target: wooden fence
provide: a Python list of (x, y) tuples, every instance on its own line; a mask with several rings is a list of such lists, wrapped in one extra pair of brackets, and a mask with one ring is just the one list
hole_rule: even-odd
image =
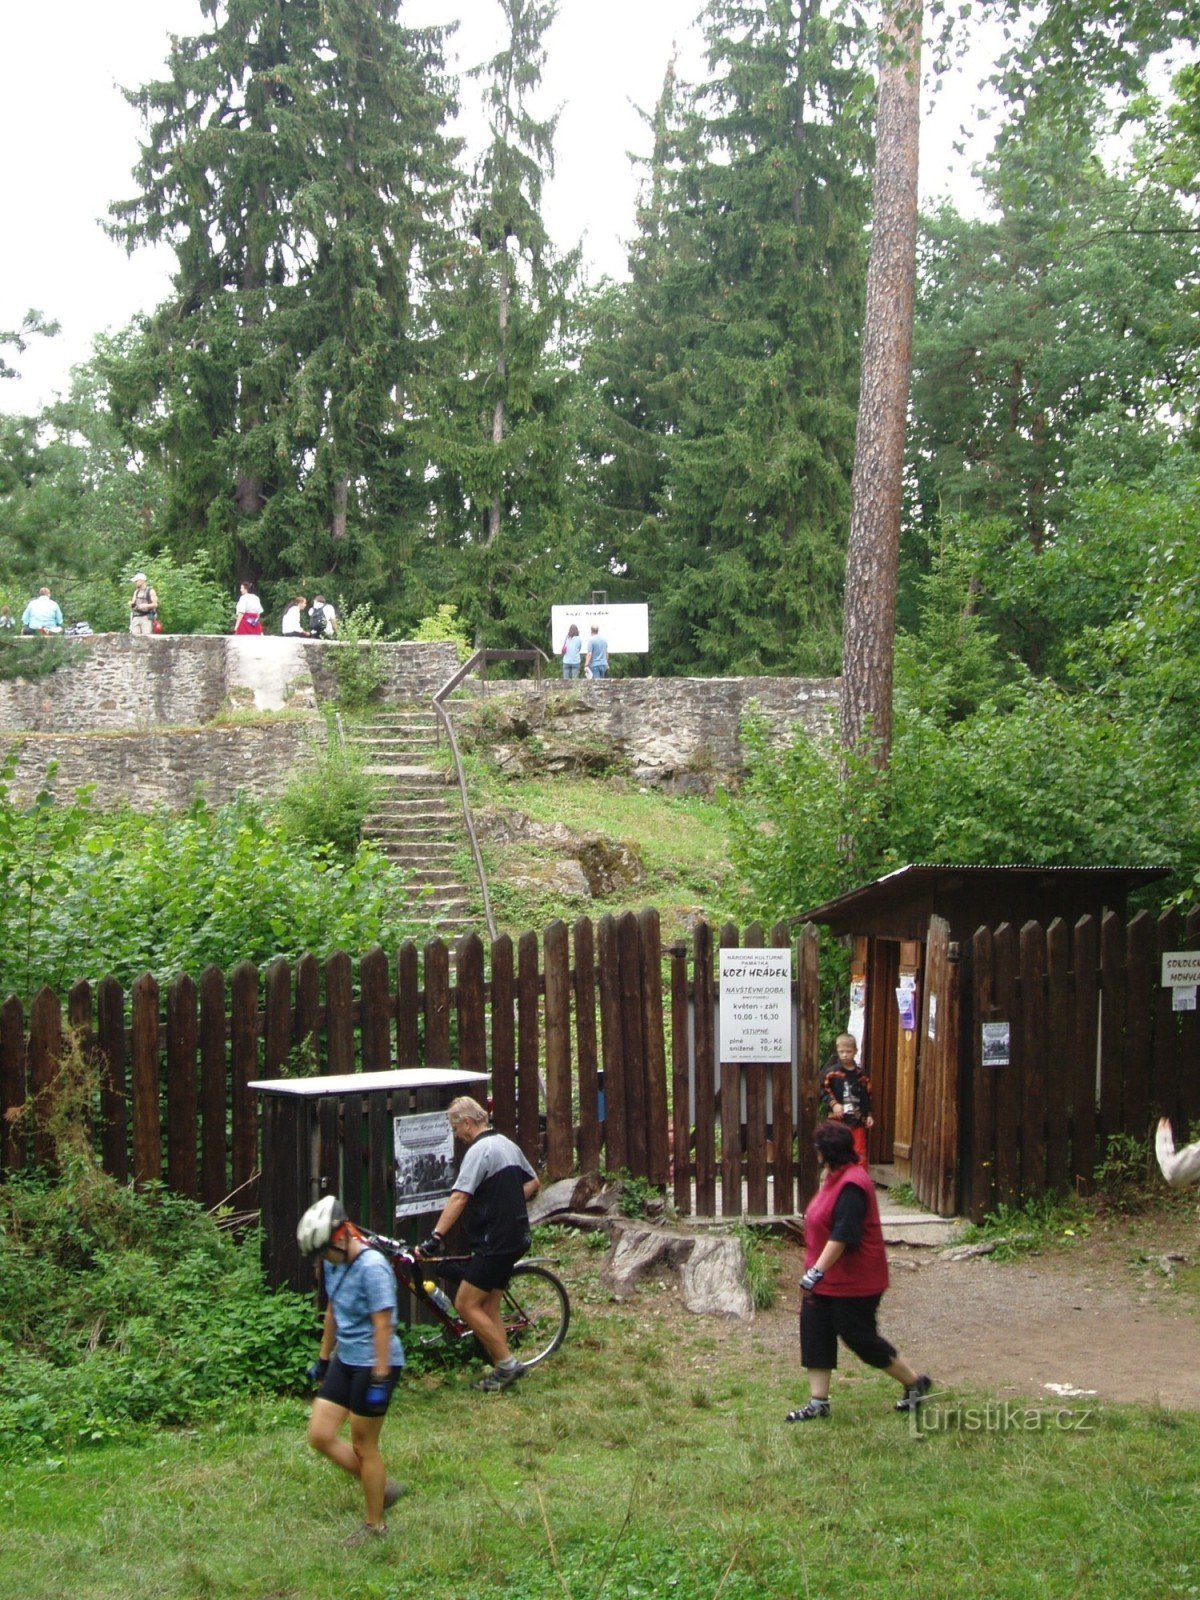
[(810, 1153), (819, 1078), (817, 932), (806, 928), (797, 942), (793, 991), (798, 1062), (720, 1067), (716, 1059), (716, 947), (788, 945), (788, 930), (698, 926), (690, 944), (663, 949), (656, 911), (563, 924), (485, 943), (472, 933), (450, 949), (441, 941), (402, 944), (393, 964), (379, 947), (362, 956), (356, 982), (349, 955), (272, 962), (262, 973), (250, 962), (160, 984), (147, 974), (126, 994), (115, 980), (75, 985), (63, 1002), (47, 988), (34, 995), (27, 1015), (14, 997), (0, 1007), (0, 1107), (5, 1171), (53, 1160), (45, 1119), (10, 1117), (30, 1096), (36, 1104), (50, 1093), (69, 1033), (97, 1068), (98, 1087), (92, 1109), (97, 1146), (106, 1170), (122, 1181), (159, 1182), (212, 1208), (231, 1197), (238, 1208), (254, 1206), (260, 1154), (260, 1109), (249, 1082), (273, 1077), (449, 1065), (489, 1074), (494, 1119), (552, 1179), (595, 1168), (627, 1172), (669, 1189), (681, 1214), (790, 1215), (814, 1182)]
[[(1083, 918), (1071, 929), (1059, 918), (1044, 928), (1038, 923), (979, 930), (962, 950), (963, 1033), (961, 1098), (964, 1104), (963, 1207), (976, 1219), (1000, 1203), (1011, 1204), (1049, 1192), (1090, 1189), (1110, 1137), (1125, 1133), (1142, 1142), (1159, 1116), (1168, 1114), (1181, 1134), (1200, 1116), (1200, 1012), (1172, 1010), (1172, 991), (1160, 983), (1162, 953), (1200, 947), (1200, 908), (1194, 908), (1184, 923), (1174, 910), (1155, 918), (1143, 912), (1126, 923), (1116, 914)], [(1009, 1024), (1008, 1061), (998, 1065), (985, 1060), (981, 1027), (986, 1021)]]

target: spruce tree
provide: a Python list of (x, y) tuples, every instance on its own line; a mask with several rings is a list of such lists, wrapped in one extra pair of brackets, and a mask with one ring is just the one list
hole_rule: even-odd
[(836, 667), (865, 252), (868, 84), (857, 64), (857, 36), (820, 13), (816, 0), (713, 0), (705, 12), (710, 79), (692, 91), (667, 79), (628, 290), (609, 314), (588, 369), (605, 395), (610, 421), (600, 476), (608, 491), (606, 531), (623, 594), (650, 602), (654, 668), (681, 672), (832, 671)]
[(416, 312), (423, 261), (441, 245), (454, 183), (454, 146), (442, 129), (452, 103), (443, 72), (441, 30), (409, 31), (398, 22), (399, 0), (200, 0), (209, 28), (195, 37), (173, 41), (166, 77), (129, 95), (147, 123), (135, 198), (114, 207), (113, 230), (129, 247), (164, 239), (178, 258), (172, 297), (148, 320), (138, 356), (112, 381), (126, 424), (148, 447), (161, 449), (171, 472), (170, 532), (181, 550), (202, 536), (232, 576), (283, 582), (293, 573), (385, 580), (371, 522), (379, 522), (375, 500), (406, 474), (421, 478), (420, 465), (405, 460), (405, 386), (421, 361)]

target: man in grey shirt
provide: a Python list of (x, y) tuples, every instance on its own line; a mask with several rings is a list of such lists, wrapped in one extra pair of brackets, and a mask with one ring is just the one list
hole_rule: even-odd
[(502, 1295), (517, 1261), (530, 1245), (527, 1203), (539, 1190), (539, 1180), (517, 1144), (487, 1126), (487, 1112), (474, 1100), (463, 1095), (452, 1102), (447, 1113), (452, 1130), (468, 1147), (453, 1189), (430, 1237), (419, 1246), (422, 1255), (439, 1255), (445, 1236), (463, 1214), (472, 1255), (463, 1270), (454, 1301), (455, 1309), (480, 1340), (493, 1363), (493, 1371), (477, 1386), (488, 1393), (505, 1388), (524, 1374), (525, 1367), (512, 1356), (501, 1312)]

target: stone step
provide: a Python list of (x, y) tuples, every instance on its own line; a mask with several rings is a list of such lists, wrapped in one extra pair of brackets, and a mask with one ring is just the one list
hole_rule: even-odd
[(397, 762), (365, 762), (363, 769), (369, 775), (396, 780), (410, 790), (439, 789), (447, 787), (452, 781), (451, 776), (430, 769)]
[(400, 828), (383, 826), (365, 830), (368, 837), (377, 840), (385, 840), (398, 844), (411, 844), (415, 847), (444, 842), (455, 848), (462, 846), (462, 836), (445, 825), (430, 824)]
[(384, 849), (392, 859), (408, 858), (431, 862), (452, 859), (462, 845), (440, 836), (417, 839), (405, 832), (374, 829), (368, 836), (380, 849)]
[(465, 894), (466, 890), (458, 873), (451, 869), (421, 868), (408, 873), (407, 885), (410, 892), (416, 892), (427, 887), (436, 891), (451, 890), (457, 895)]

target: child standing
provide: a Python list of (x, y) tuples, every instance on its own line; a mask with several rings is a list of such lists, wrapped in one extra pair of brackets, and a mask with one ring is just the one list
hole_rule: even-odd
[(842, 1122), (852, 1133), (855, 1153), (861, 1166), (867, 1166), (867, 1130), (873, 1126), (870, 1080), (857, 1062), (857, 1043), (853, 1035), (843, 1033), (835, 1041), (836, 1061), (827, 1071), (822, 1081), (822, 1090), (829, 1104), (829, 1114), (833, 1120)]

